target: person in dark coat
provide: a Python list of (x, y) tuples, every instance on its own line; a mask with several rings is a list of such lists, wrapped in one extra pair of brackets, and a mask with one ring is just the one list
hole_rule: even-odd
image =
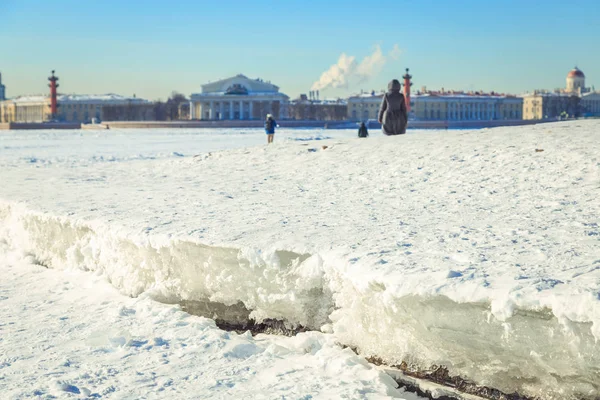
[(407, 109), (404, 95), (400, 92), (401, 86), (400, 82), (394, 78), (388, 85), (388, 91), (383, 98), (379, 113), (378, 120), (382, 125), (382, 130), (385, 135), (397, 135), (406, 133), (407, 119), (408, 121)]
[(364, 122), (361, 122), (361, 124), (359, 128), (358, 135), (359, 138), (365, 138), (369, 136), (367, 128)]

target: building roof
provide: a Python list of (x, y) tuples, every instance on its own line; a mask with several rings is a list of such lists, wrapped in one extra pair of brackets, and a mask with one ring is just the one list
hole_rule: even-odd
[[(241, 73), (235, 76), (213, 82), (211, 82), (201, 85), (202, 94), (207, 95), (207, 94), (218, 95), (227, 93), (228, 89), (236, 85), (244, 89), (253, 94), (271, 94), (279, 92), (279, 87), (273, 84), (269, 81), (265, 81), (259, 78), (255, 79), (251, 79)], [(193, 95), (198, 95), (198, 93), (194, 93)]]
[(384, 95), (385, 94), (381, 92), (379, 93), (363, 93), (355, 95), (349, 97), (348, 100), (365, 100), (370, 101), (368, 100), (377, 101), (381, 101), (381, 100)]
[(568, 92), (562, 91), (554, 91), (554, 92), (543, 90), (536, 90), (532, 93), (527, 93), (522, 95), (521, 97), (531, 97), (535, 96), (546, 97), (569, 97), (576, 96), (576, 94)]
[(347, 101), (344, 99), (323, 99), (319, 100), (299, 99), (295, 99), (290, 102), (290, 103), (295, 104), (304, 104), (325, 105), (346, 105)]
[(415, 98), (425, 98), (429, 97), (448, 98), (454, 98), (485, 99), (517, 99), (520, 97), (515, 95), (510, 94), (490, 92), (491, 93), (479, 92), (449, 91), (428, 91), (423, 93), (418, 92), (410, 97)]
[(594, 92), (589, 92), (582, 95), (582, 99), (585, 100), (600, 100), (600, 91), (596, 91)]
[(581, 70), (576, 67), (568, 73), (567, 78), (585, 78), (585, 75)]
[[(91, 95), (63, 94), (57, 95), (57, 101), (60, 103), (86, 103), (109, 104), (142, 103), (150, 103), (150, 101), (144, 99), (133, 97), (128, 97), (115, 94)], [(19, 104), (38, 103), (47, 103), (50, 99), (50, 95), (31, 95), (29, 96), (22, 96), (11, 99), (11, 101)]]

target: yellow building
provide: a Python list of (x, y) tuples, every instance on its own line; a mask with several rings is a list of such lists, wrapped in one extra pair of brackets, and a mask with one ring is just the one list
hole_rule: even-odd
[(569, 117), (580, 117), (580, 97), (572, 93), (560, 92), (553, 92), (535, 91), (534, 93), (524, 95), (523, 112), (524, 119), (529, 120), (555, 118), (560, 116)]
[[(88, 123), (94, 120), (100, 121), (105, 120), (119, 121), (126, 120), (154, 120), (153, 103), (146, 100), (133, 97), (128, 97), (112, 94), (105, 95), (59, 95), (57, 99), (58, 107), (57, 120), (63, 122), (75, 122)], [(50, 98), (46, 96), (24, 96), (0, 102), (0, 122), (43, 122), (51, 120)]]
[(16, 107), (15, 103), (7, 101), (2, 101), (0, 104), (0, 123), (6, 123), (15, 122), (16, 118)]
[(372, 92), (370, 93), (362, 93), (359, 95), (349, 97), (347, 101), (347, 118), (354, 121), (363, 120), (361, 121), (373, 120), (377, 120), (380, 107), (381, 107), (382, 99), (384, 94)]
[(600, 116), (600, 92), (594, 92), (585, 86), (585, 73), (576, 67), (567, 73), (566, 82), (566, 87), (552, 91), (538, 90), (524, 95), (523, 112), (524, 119), (530, 120), (563, 117)]

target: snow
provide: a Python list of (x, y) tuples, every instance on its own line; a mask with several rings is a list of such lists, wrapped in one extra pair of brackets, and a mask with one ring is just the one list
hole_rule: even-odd
[[(600, 176), (598, 120), (469, 131), (416, 132), (400, 137), (382, 137), (377, 132), (366, 140), (355, 139), (355, 131), (278, 131), (274, 145), (266, 146), (262, 131), (137, 131), (91, 134), (59, 133), (24, 134), (11, 132), (0, 137), (2, 179), (0, 217), (6, 246), (34, 256), (43, 265), (68, 271), (82, 269), (104, 277), (123, 294), (149, 301), (209, 300), (230, 305), (242, 302), (256, 319), (274, 318), (331, 333), (339, 343), (357, 347), (363, 355), (375, 355), (392, 365), (404, 361), (420, 369), (443, 364), (451, 373), (503, 391), (551, 399), (592, 398), (599, 395), (600, 333), (600, 203), (597, 198)], [(331, 139), (305, 141), (297, 139), (326, 136)]]
[(0, 305), (0, 371), (0, 390), (4, 399), (30, 398), (83, 398), (134, 399), (144, 398), (211, 399), (248, 398), (259, 399), (290, 398), (363, 398), (367, 399), (400, 398), (418, 400), (416, 396), (396, 389), (396, 384), (390, 376), (372, 366), (348, 349), (343, 350), (336, 344), (333, 336), (314, 332), (302, 333), (292, 337), (227, 333), (217, 328), (212, 320), (189, 315), (176, 306), (160, 304), (143, 295), (135, 299), (123, 296), (101, 277), (74, 269), (63, 271), (49, 270), (37, 264), (35, 259), (7, 247), (5, 241), (0, 241)]

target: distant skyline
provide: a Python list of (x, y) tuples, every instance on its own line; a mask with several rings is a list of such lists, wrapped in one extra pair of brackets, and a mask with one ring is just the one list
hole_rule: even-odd
[(400, 1), (380, 0), (375, 3), (331, 0), (326, 3), (313, 0), (276, 2), (264, 0), (219, 2), (195, 0), (162, 1), (156, 0), (50, 1), (32, 0), (0, 0), (1, 43), (0, 68), (8, 97), (47, 93), (47, 78), (53, 68), (58, 72), (61, 93), (99, 94), (112, 93), (165, 100), (173, 90), (188, 95), (199, 91), (202, 84), (242, 73), (249, 77), (269, 80), (292, 98), (318, 87), (322, 97), (347, 96), (358, 91), (382, 90), (392, 78), (399, 78), (410, 67), (414, 88), (497, 91), (518, 94), (536, 89), (564, 88), (566, 73), (576, 65), (585, 72), (587, 86), (600, 85), (600, 54), (597, 41), (600, 37), (600, 7), (595, 0), (564, 1), (524, 2), (513, 0), (494, 2), (476, 0)]

